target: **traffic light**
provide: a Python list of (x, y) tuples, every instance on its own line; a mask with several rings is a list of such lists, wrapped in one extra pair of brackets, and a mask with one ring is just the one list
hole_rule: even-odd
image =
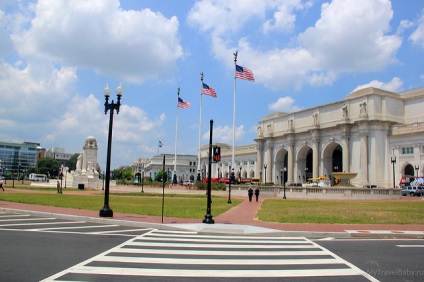
[(221, 158), (221, 156), (220, 147), (216, 146), (214, 146), (213, 149), (213, 160), (216, 162), (220, 162)]

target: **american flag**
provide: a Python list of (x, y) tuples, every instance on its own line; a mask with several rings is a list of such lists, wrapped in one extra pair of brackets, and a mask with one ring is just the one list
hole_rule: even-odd
[(247, 80), (254, 81), (254, 75), (253, 75), (252, 71), (244, 67), (237, 65), (236, 66), (236, 78), (244, 79)]
[(190, 103), (185, 101), (182, 99), (178, 97), (178, 107), (182, 108), (186, 108), (185, 109), (190, 107), (191, 105)]
[(159, 140), (159, 147), (163, 147), (163, 143)]
[(215, 98), (217, 97), (216, 91), (211, 87), (204, 83), (203, 84), (202, 94), (205, 94), (211, 96)]

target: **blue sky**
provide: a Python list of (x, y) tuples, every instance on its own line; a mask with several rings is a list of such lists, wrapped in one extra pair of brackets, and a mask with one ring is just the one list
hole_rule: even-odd
[[(56, 0), (22, 1), (0, 0), (0, 139), (40, 142), (43, 147), (63, 147), (69, 153), (80, 152), (85, 138), (90, 135), (96, 137), (99, 145), (98, 162), (104, 169), (106, 156), (108, 116), (104, 114), (103, 89), (107, 82), (114, 91), (121, 81), (125, 90), (120, 113), (114, 117), (112, 156), (112, 168), (122, 165), (129, 165), (139, 157), (151, 157), (157, 153), (159, 139), (165, 144), (160, 153), (174, 154), (177, 106), (177, 88), (181, 88), (180, 97), (191, 103), (190, 109), (178, 109), (178, 154), (197, 154), (199, 129), (200, 73), (204, 72), (204, 82), (216, 90), (218, 98), (203, 96), (202, 146), (208, 143), (209, 120), (214, 119), (214, 142), (232, 143), (234, 72), (234, 52), (238, 51), (238, 64), (250, 69), (255, 74), (255, 82), (237, 79), (236, 145), (254, 144), (257, 122), (268, 114), (279, 111), (288, 113), (340, 100), (353, 91), (370, 85), (395, 92), (424, 86), (424, 71), (422, 67), (424, 48), (424, 1), (352, 0), (319, 1), (311, 0), (222, 0), (180, 1), (82, 0), (66, 1)], [(112, 99), (117, 100), (113, 90)]]

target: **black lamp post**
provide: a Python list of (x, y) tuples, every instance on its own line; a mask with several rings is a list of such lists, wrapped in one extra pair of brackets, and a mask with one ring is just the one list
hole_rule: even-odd
[(228, 196), (229, 194), (227, 204), (232, 204), (231, 197), (231, 185), (235, 176), (234, 173), (234, 169), (230, 167), (232, 166), (230, 164), (229, 169), (230, 174), (229, 177), (229, 191)]
[(308, 178), (308, 167), (305, 167), (305, 182), (307, 182)]
[(63, 181), (62, 183), (63, 175), (63, 163), (60, 168), (60, 182), (61, 182), (60, 186), (63, 187), (62, 185)]
[(416, 173), (417, 178), (418, 177), (419, 165), (416, 165), (415, 167)]
[(266, 184), (266, 179), (267, 173), (266, 175), (267, 166), (265, 163), (264, 168), (265, 173), (264, 177), (265, 179), (264, 180), (264, 184)]
[(393, 188), (395, 188), (395, 170), (396, 158), (395, 156), (391, 156), (391, 161), (393, 169), (392, 171), (393, 173)]
[(242, 166), (240, 166), (239, 176), (240, 182), (241, 184), (242, 176)]
[(123, 88), (120, 83), (116, 90), (117, 98), (117, 103), (115, 104), (113, 100), (109, 104), (109, 99), (111, 90), (108, 85), (104, 88), (105, 104), (105, 115), (108, 111), (110, 112), (109, 127), (108, 137), (107, 156), (106, 170), (105, 189), (104, 206), (99, 212), (99, 217), (113, 217), (113, 212), (109, 205), (109, 199), (110, 177), (111, 155), (112, 136), (113, 120), (113, 116), (115, 109), (118, 115), (121, 103), (121, 98), (124, 92)]
[(144, 167), (141, 173), (141, 181), (142, 191), (140, 192), (144, 193), (144, 172), (145, 174)]
[(287, 169), (288, 168), (284, 167), (282, 175), (283, 185), (284, 185), (283, 188), (284, 193), (283, 195), (283, 199), (286, 199), (286, 189), (285, 178), (285, 174), (287, 170)]
[(260, 170), (260, 183), (262, 183), (262, 170)]

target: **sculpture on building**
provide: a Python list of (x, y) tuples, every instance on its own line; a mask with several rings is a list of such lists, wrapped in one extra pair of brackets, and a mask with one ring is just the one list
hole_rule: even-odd
[(319, 114), (318, 112), (314, 112), (312, 116), (313, 116), (314, 124), (315, 126), (319, 125)]
[(364, 118), (366, 118), (368, 116), (367, 111), (366, 105), (367, 105), (365, 101), (363, 101), (359, 104), (360, 106), (360, 113), (359, 117)]
[(341, 109), (342, 109), (343, 118), (347, 119), (348, 117), (348, 106), (345, 104), (344, 103)]

